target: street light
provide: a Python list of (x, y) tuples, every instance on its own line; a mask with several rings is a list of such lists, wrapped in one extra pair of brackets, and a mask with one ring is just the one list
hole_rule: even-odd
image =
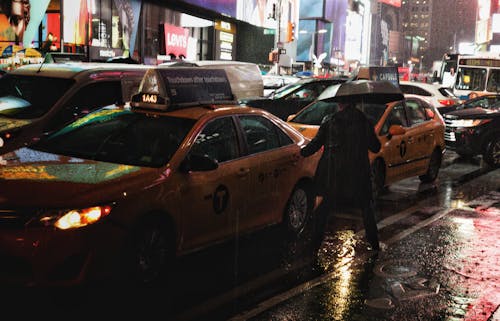
[(301, 30), (300, 29), (299, 34), (311, 34), (311, 44), (310, 57), (309, 57), (312, 62), (313, 58), (313, 54), (316, 55), (316, 35), (325, 33), (329, 30), (325, 29), (319, 29), (319, 30), (311, 32), (312, 31), (305, 30)]

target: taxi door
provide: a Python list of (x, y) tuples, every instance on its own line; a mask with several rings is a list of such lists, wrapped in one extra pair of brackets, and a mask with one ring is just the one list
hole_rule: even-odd
[(380, 139), (382, 145), (381, 150), (386, 166), (386, 176), (385, 180), (386, 184), (390, 184), (395, 181), (399, 180), (406, 175), (406, 171), (408, 170), (408, 139), (409, 141), (408, 133), (401, 135), (389, 136), (389, 129), (391, 125), (401, 125), (408, 131), (408, 123), (405, 112), (403, 103), (397, 103), (389, 112), (379, 133)]
[(408, 98), (406, 101), (406, 112), (410, 127), (407, 129), (408, 139), (408, 157), (409, 163), (408, 174), (409, 176), (420, 175), (426, 172), (430, 158), (435, 146), (435, 128), (434, 121), (426, 114), (426, 107), (431, 108), (428, 106), (424, 106), (425, 102)]
[(207, 123), (197, 136), (188, 154), (206, 155), (218, 161), (218, 169), (209, 171), (189, 172), (181, 189), (182, 201), (179, 205), (182, 209), (182, 224), (183, 246), (186, 250), (210, 244), (239, 232), (238, 217), (244, 216), (246, 212), (247, 190), (249, 175), (250, 159), (240, 158), (239, 144), (235, 126), (232, 117), (222, 117)]
[(250, 116), (238, 116), (246, 145), (247, 158), (251, 159), (250, 180), (250, 190), (247, 195), (248, 201), (247, 214), (241, 218), (240, 225), (246, 229), (252, 229), (278, 222), (282, 217), (284, 207), (294, 185), (294, 180), (299, 153), (299, 149), (293, 142), (282, 130), (269, 120), (260, 116), (254, 115)]

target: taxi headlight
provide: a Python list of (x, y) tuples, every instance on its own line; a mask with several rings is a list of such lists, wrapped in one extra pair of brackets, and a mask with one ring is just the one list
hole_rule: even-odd
[(38, 222), (44, 226), (55, 226), (56, 228), (64, 230), (83, 227), (97, 222), (111, 212), (111, 206), (97, 206), (81, 209), (76, 209), (66, 210), (47, 212), (40, 216)]
[(450, 127), (475, 127), (489, 121), (488, 119), (462, 119), (460, 120), (452, 120), (449, 124)]

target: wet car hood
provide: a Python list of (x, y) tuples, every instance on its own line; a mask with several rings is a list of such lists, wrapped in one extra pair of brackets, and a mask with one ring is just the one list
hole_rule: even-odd
[(33, 120), (17, 119), (9, 118), (1, 116), (0, 117), (0, 132), (4, 132), (19, 128), (27, 125), (33, 122), (31, 121)]
[(118, 200), (126, 193), (130, 195), (135, 191), (139, 191), (151, 184), (158, 177), (159, 169), (101, 162), (69, 157), (37, 151), (29, 148), (22, 148), (13, 152), (2, 155), (0, 170), (0, 208), (13, 207), (46, 207), (89, 206)]
[(463, 118), (470, 119), (475, 118), (479, 119), (484, 118), (488, 118), (499, 117), (500, 115), (500, 110), (496, 110), (486, 109), (477, 107), (475, 108), (470, 108), (458, 110), (451, 112), (448, 113), (443, 117), (452, 119)]

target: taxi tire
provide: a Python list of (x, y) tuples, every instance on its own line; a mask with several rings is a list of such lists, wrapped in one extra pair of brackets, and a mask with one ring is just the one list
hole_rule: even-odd
[(493, 136), (489, 142), (486, 145), (485, 151), (483, 155), (483, 158), (486, 163), (489, 167), (496, 168), (500, 167), (500, 137), (496, 136), (498, 137)]
[(312, 195), (310, 191), (305, 184), (300, 184), (295, 187), (291, 194), (290, 198), (288, 199), (284, 214), (284, 221), (286, 229), (287, 234), (292, 238), (296, 238), (300, 237), (306, 226), (309, 219), (310, 214), (312, 206)]
[(419, 177), (420, 180), (425, 183), (430, 183), (436, 180), (438, 176), (439, 170), (441, 166), (442, 159), (440, 150), (436, 149), (435, 149), (432, 154), (429, 161), (429, 165), (427, 170), (425, 174), (420, 176)]
[(172, 238), (173, 234), (168, 227), (169, 225), (163, 220), (156, 216), (151, 216), (141, 221), (134, 229), (131, 235), (126, 251), (125, 282), (140, 287), (168, 287), (170, 282), (169, 278), (170, 272), (168, 268), (172, 266), (174, 259), (174, 250)]

